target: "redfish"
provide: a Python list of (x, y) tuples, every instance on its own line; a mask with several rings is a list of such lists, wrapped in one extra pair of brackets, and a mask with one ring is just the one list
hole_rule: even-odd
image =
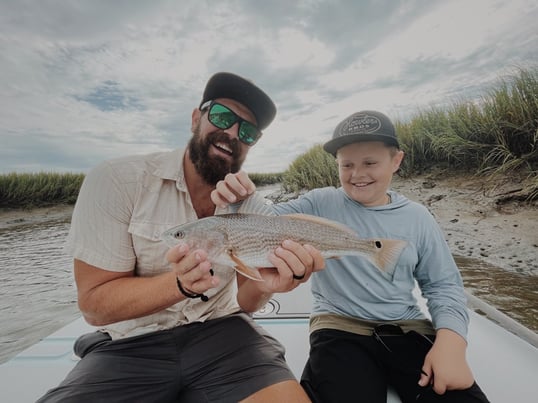
[(241, 274), (254, 280), (263, 280), (256, 268), (275, 266), (268, 261), (268, 255), (286, 239), (292, 240), (302, 244), (309, 244), (319, 250), (324, 258), (335, 258), (345, 255), (359, 255), (368, 258), (379, 270), (384, 271), (393, 266), (407, 243), (401, 240), (385, 239), (361, 239), (352, 229), (338, 222), (306, 214), (274, 215), (248, 214), (237, 213), (218, 215), (204, 218), (171, 228), (162, 234), (162, 238), (170, 247), (181, 241), (186, 243), (192, 248), (206, 249), (210, 262), (232, 267)]

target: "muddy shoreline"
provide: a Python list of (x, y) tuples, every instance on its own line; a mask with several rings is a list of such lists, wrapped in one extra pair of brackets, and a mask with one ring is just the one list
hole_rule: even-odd
[(486, 183), (484, 179), (471, 176), (446, 176), (441, 173), (406, 179), (396, 178), (392, 187), (409, 198), (427, 206), (443, 230), (453, 254), (480, 260), (509, 271), (538, 277), (538, 203), (527, 203), (516, 200), (506, 201), (506, 196), (517, 192), (520, 186), (517, 180), (499, 180), (496, 184)]

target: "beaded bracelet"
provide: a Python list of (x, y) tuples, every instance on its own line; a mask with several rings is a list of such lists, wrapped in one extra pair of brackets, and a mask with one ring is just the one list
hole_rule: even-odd
[(176, 277), (177, 284), (178, 288), (182, 294), (188, 298), (194, 299), (199, 297), (202, 301), (206, 302), (210, 299), (206, 295), (193, 293), (186, 291), (182, 286), (180, 280)]

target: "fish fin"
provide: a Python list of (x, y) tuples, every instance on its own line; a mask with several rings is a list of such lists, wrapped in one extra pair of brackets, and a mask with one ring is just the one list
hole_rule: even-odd
[(313, 222), (318, 224), (322, 224), (328, 226), (344, 231), (351, 234), (356, 237), (357, 233), (352, 229), (344, 224), (328, 219), (321, 217), (307, 214), (296, 213), (292, 214), (281, 215), (284, 217), (289, 217), (309, 222)]
[(395, 265), (400, 256), (401, 253), (406, 246), (407, 246), (407, 242), (402, 240), (388, 239), (373, 239), (374, 244), (376, 248), (375, 254), (371, 256), (370, 259), (377, 267), (380, 271), (386, 272)]
[(250, 214), (254, 214), (270, 216), (275, 216), (276, 214), (273, 210), (271, 206), (271, 201), (263, 198), (262, 196), (257, 193), (255, 193), (243, 201), (241, 205), (237, 211), (237, 213)]
[(243, 263), (238, 257), (233, 254), (233, 251), (229, 251), (228, 253), (233, 262), (237, 264), (233, 267), (239, 273), (250, 279), (257, 281), (264, 281), (259, 272), (259, 271), (252, 268)]

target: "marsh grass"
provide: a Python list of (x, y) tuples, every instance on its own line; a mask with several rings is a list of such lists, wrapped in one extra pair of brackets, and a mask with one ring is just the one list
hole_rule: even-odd
[[(461, 100), (443, 108), (435, 107), (419, 110), (406, 122), (394, 121), (402, 149), (406, 152), (399, 174), (406, 177), (441, 168), (454, 173), (474, 174), (482, 177), (485, 183), (495, 183), (499, 175), (514, 177), (521, 182), (523, 189), (514, 198), (531, 201), (538, 201), (538, 67), (528, 69), (516, 69), (513, 74), (501, 78), (477, 100), (467, 101)], [(64, 203), (70, 204), (74, 203), (84, 176), (80, 174), (63, 174), (53, 173), (21, 174), (0, 175), (0, 207), (33, 207)], [(327, 186), (339, 186), (337, 168), (334, 158), (318, 144), (295, 159), (284, 173), (250, 174), (256, 186), (281, 183), (285, 191), (293, 192)]]
[(323, 150), (322, 146), (318, 144), (314, 146), (308, 151), (294, 160), (290, 165), (288, 169), (284, 172), (282, 184), (283, 189), (288, 192), (298, 192), (303, 189), (311, 189), (326, 186), (339, 186), (338, 172), (336, 163), (334, 157)]
[(281, 183), (283, 179), (283, 173), (251, 173), (253, 174), (249, 174), (250, 179), (253, 181), (256, 186), (261, 186), (274, 184)]
[(73, 204), (76, 200), (81, 185), (84, 178), (84, 174), (64, 173), (42, 173), (13, 173), (0, 175), (0, 207), (9, 208), (26, 208), (41, 207), (60, 204)]

